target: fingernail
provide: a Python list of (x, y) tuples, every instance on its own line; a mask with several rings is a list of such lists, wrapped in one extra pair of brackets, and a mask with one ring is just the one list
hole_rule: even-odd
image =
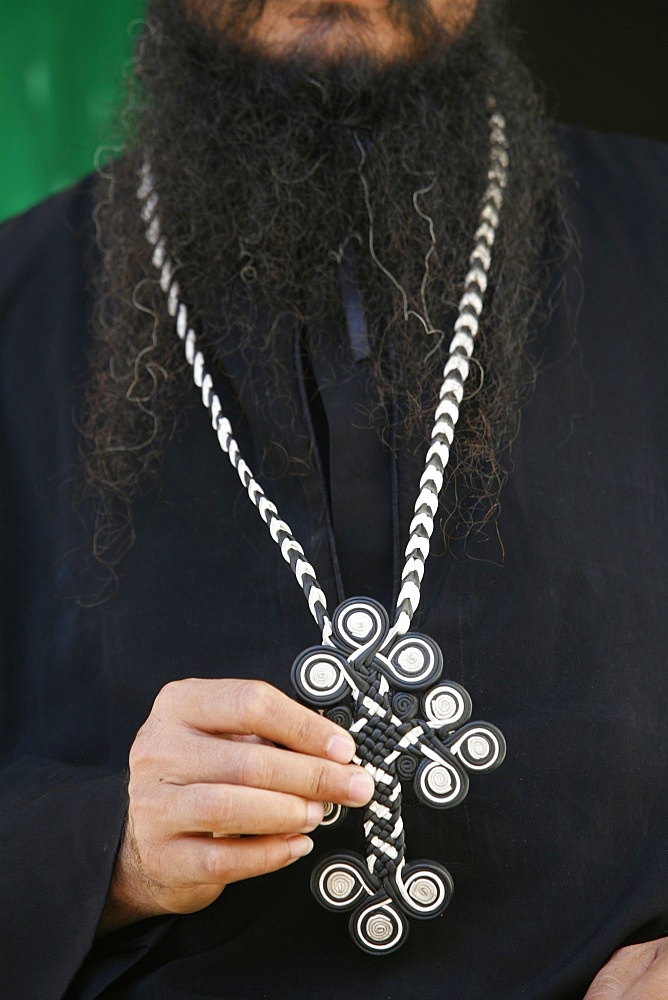
[(348, 788), (349, 801), (365, 804), (371, 799), (374, 791), (374, 782), (372, 778), (368, 773), (362, 772), (357, 772), (350, 780)]
[(314, 844), (313, 840), (306, 836), (298, 835), (289, 838), (287, 841), (292, 859), (296, 860), (309, 854), (313, 850)]
[(355, 752), (355, 744), (352, 737), (341, 733), (332, 737), (327, 745), (327, 754), (330, 759), (342, 763), (350, 763)]
[(315, 829), (322, 821), (324, 817), (324, 808), (321, 802), (312, 801), (308, 803), (307, 812), (307, 830)]

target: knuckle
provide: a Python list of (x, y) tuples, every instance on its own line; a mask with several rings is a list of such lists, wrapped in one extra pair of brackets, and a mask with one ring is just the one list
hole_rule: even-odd
[(259, 748), (251, 745), (246, 745), (240, 759), (239, 770), (239, 778), (240, 784), (247, 787), (264, 788), (270, 788), (274, 786), (276, 776), (274, 767), (266, 755), (261, 752)]
[(201, 822), (215, 831), (226, 827), (230, 811), (229, 806), (229, 797), (220, 794), (213, 788), (207, 788), (198, 790), (196, 805), (196, 810)]
[(155, 787), (148, 782), (131, 780), (128, 791), (128, 815), (133, 837), (139, 842), (148, 844), (156, 842), (161, 832), (169, 828), (170, 824), (170, 818), (169, 813), (161, 796), (156, 795)]
[(212, 858), (209, 863), (208, 877), (213, 884), (226, 884), (233, 881), (233, 869), (230, 865), (228, 859), (227, 854)]
[(276, 713), (276, 690), (265, 681), (244, 681), (239, 687), (238, 693), (240, 718), (251, 726), (271, 718)]
[(324, 765), (319, 765), (315, 770), (311, 777), (311, 787), (309, 791), (309, 797), (321, 801), (327, 800), (332, 798), (332, 783), (330, 779), (329, 769)]
[(163, 841), (144, 843), (141, 851), (142, 873), (145, 880), (149, 880), (154, 888), (166, 889), (167, 877), (169, 866), (167, 856), (167, 843)]
[(135, 774), (143, 770), (150, 765), (153, 755), (152, 748), (153, 742), (144, 725), (137, 735), (131, 747), (129, 754), (129, 765), (131, 774)]
[(293, 738), (297, 746), (309, 745), (312, 735), (313, 727), (313, 718), (314, 714), (310, 710), (306, 709), (304, 715), (300, 715), (294, 722), (293, 729)]
[(177, 681), (170, 681), (161, 688), (154, 701), (153, 711), (159, 708), (167, 709), (172, 706), (178, 697), (178, 692), (183, 682)]
[(257, 871), (261, 873), (266, 873), (275, 870), (280, 867), (285, 863), (285, 859), (289, 857), (289, 851), (286, 846), (281, 850), (276, 848), (276, 846), (271, 847), (267, 844), (263, 844), (259, 848), (254, 860)]
[(243, 805), (230, 785), (223, 789), (210, 788), (199, 793), (197, 807), (197, 814), (202, 824), (215, 833), (232, 835), (248, 833), (248, 819)]
[(166, 762), (168, 751), (168, 745), (160, 731), (160, 726), (156, 724), (154, 720), (149, 719), (139, 731), (130, 749), (129, 758), (130, 773), (139, 774), (148, 772), (160, 767)]
[(154, 703), (153, 711), (161, 709), (169, 712), (174, 711), (179, 704), (192, 692), (195, 682), (192, 678), (181, 679), (173, 680), (164, 685), (158, 693)]
[(233, 867), (233, 861), (231, 854), (230, 845), (220, 840), (216, 845), (216, 850), (211, 852), (207, 853), (204, 863), (204, 877), (206, 881), (210, 881), (214, 884), (224, 884), (230, 881), (230, 878)]

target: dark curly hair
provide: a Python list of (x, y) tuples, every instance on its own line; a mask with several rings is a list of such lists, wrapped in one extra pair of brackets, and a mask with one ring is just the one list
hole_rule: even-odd
[[(423, 59), (382, 69), (358, 58), (317, 72), (298, 61), (276, 65), (231, 41), (201, 19), (185, 14), (180, 0), (151, 0), (139, 44), (128, 104), (123, 117), (125, 155), (102, 170), (98, 185), (97, 224), (103, 263), (97, 279), (95, 348), (82, 422), (86, 496), (94, 505), (93, 552), (113, 580), (114, 570), (133, 541), (132, 506), (139, 493), (158, 484), (165, 446), (194, 395), (150, 260), (135, 194), (141, 162), (148, 154), (156, 177), (163, 228), (200, 333), (223, 369), (228, 352), (241, 352), (258, 382), (255, 390), (289, 420), (291, 399), (280, 400), (286, 381), (276, 342), (278, 318), (292, 317), (308, 332), (340, 296), (338, 262), (347, 245), (354, 245), (356, 271), (369, 324), (373, 372), (369, 419), (386, 438), (391, 422), (400, 447), (422, 448), (429, 432), (436, 392), (470, 250), (488, 161), (487, 95), (493, 94), (507, 121), (512, 167), (471, 382), (456, 435), (450, 476), (485, 501), (463, 517), (456, 500), (444, 514), (445, 534), (469, 529), (471, 520), (494, 515), (509, 445), (517, 429), (519, 408), (534, 380), (535, 358), (527, 343), (545, 311), (545, 277), (558, 254), (559, 170), (551, 135), (532, 83), (506, 43), (495, 4), (483, 3), (461, 39), (442, 38), (425, 19), (410, 22), (426, 47)], [(429, 5), (395, 3), (397, 17)], [(228, 2), (223, 7), (247, 12), (258, 4)], [(259, 316), (275, 317), (276, 323), (259, 323)]]

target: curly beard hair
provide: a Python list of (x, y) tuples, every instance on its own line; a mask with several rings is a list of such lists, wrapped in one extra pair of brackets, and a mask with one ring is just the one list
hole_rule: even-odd
[[(507, 122), (511, 171), (475, 358), (451, 458), (450, 509), (444, 512), (445, 535), (469, 529), (472, 521), (495, 514), (508, 448), (518, 426), (519, 406), (533, 382), (534, 364), (526, 343), (540, 316), (547, 272), (559, 251), (554, 235), (559, 214), (556, 154), (532, 83), (505, 43), (494, 3), (483, 3), (462, 38), (447, 39), (430, 20), (428, 3), (394, 2), (389, 11), (409, 23), (425, 54), (419, 61), (382, 68), (356, 54), (334, 66), (316, 68), (298, 57), (273, 63), (238, 41), (240, 27), (256, 15), (262, 4), (224, 0), (219, 8), (237, 16), (234, 42), (220, 27), (185, 12), (181, 0), (151, 0), (138, 48), (133, 85), (124, 118), (126, 154), (104, 171), (99, 181), (97, 219), (102, 261), (98, 278), (95, 347), (83, 418), (85, 494), (94, 507), (94, 555), (111, 575), (133, 541), (132, 504), (141, 493), (159, 483), (164, 446), (196, 396), (151, 263), (136, 196), (139, 166), (148, 155), (156, 179), (162, 226), (194, 324), (211, 358), (224, 370), (226, 355), (241, 352), (258, 398), (274, 406), (279, 433), (288, 426), (296, 404), (286, 388), (284, 333), (298, 323), (311, 352), (316, 351), (323, 318), (341, 311), (339, 262), (352, 249), (372, 350), (369, 419), (387, 441), (389, 427), (401, 447), (421, 448), (430, 433), (434, 404), (473, 239), (489, 156), (488, 96), (492, 93)], [(457, 490), (463, 486), (487, 503), (458, 510)]]

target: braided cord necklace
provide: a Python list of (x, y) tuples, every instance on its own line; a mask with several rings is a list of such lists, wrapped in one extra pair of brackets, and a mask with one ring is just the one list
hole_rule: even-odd
[[(350, 911), (349, 928), (353, 940), (369, 954), (388, 954), (402, 945), (409, 931), (408, 917), (423, 919), (439, 916), (450, 902), (454, 883), (445, 866), (433, 861), (406, 861), (400, 783), (411, 779), (420, 802), (442, 810), (459, 804), (467, 794), (470, 773), (491, 771), (503, 762), (506, 747), (502, 733), (489, 723), (471, 722), (472, 702), (464, 687), (442, 678), (443, 656), (433, 639), (408, 629), (420, 602), (420, 591), (449, 456), (479, 324), (506, 184), (509, 161), (504, 119), (490, 101), (490, 161), (473, 248), (446, 361), (428, 450), (411, 523), (395, 616), (391, 623), (383, 606), (368, 597), (346, 599), (329, 618), (325, 595), (303, 549), (243, 459), (229, 420), (225, 416), (188, 313), (160, 225), (157, 195), (149, 162), (143, 164), (138, 194), (147, 237), (166, 303), (219, 442), (302, 589), (322, 637), (321, 645), (309, 647), (292, 663), (292, 683), (299, 698), (349, 730), (357, 743), (354, 761), (364, 767), (374, 778), (374, 796), (363, 812), (367, 857), (352, 851), (332, 852), (315, 864), (310, 887), (321, 904), (332, 911)], [(343, 819), (345, 807), (327, 803), (323, 825), (331, 826)]]

